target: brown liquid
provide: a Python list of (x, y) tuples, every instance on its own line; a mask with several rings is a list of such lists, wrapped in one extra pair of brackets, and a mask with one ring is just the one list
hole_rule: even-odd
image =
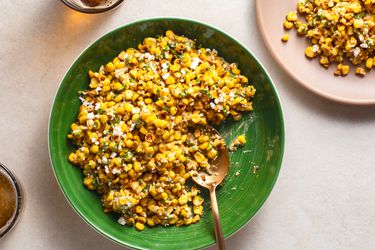
[(15, 188), (10, 178), (0, 169), (0, 229), (2, 229), (9, 221), (13, 219), (15, 212), (17, 204), (17, 196)]
[(108, 6), (112, 4), (112, 1), (106, 0), (81, 0), (81, 2), (88, 6), (93, 7), (101, 5), (102, 6)]

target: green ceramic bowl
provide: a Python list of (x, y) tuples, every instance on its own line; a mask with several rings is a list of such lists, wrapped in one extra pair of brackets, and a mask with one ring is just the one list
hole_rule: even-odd
[[(255, 86), (257, 91), (254, 103), (254, 112), (247, 114), (238, 122), (225, 122), (219, 129), (228, 144), (239, 134), (245, 133), (248, 141), (245, 146), (236, 152), (231, 154), (231, 165), (229, 174), (222, 187), (217, 190), (217, 194), (222, 226), (225, 237), (232, 235), (246, 224), (255, 214), (266, 200), (274, 185), (278, 175), (282, 161), (284, 145), (284, 127), (282, 110), (277, 92), (269, 75), (255, 56), (243, 45), (231, 36), (220, 30), (207, 24), (191, 20), (175, 18), (157, 18), (141, 20), (125, 25), (110, 32), (97, 40), (84, 51), (73, 64), (66, 74), (57, 92), (51, 111), (49, 129), (49, 148), (52, 165), (58, 182), (67, 199), (79, 215), (90, 225), (99, 232), (114, 241), (122, 245), (138, 249), (194, 249), (207, 247), (215, 243), (214, 228), (207, 192), (203, 191), (206, 199), (203, 219), (197, 224), (180, 227), (161, 227), (147, 228), (141, 232), (137, 232), (133, 227), (117, 225), (117, 216), (104, 214), (99, 197), (96, 193), (85, 189), (82, 183), (82, 171), (70, 164), (67, 159), (68, 155), (75, 147), (65, 138), (69, 132), (70, 124), (75, 121), (80, 105), (77, 92), (88, 88), (89, 78), (87, 72), (91, 70), (96, 70), (103, 64), (114, 58), (123, 49), (137, 46), (145, 37), (163, 35), (168, 28), (179, 34), (195, 39), (197, 43), (207, 48), (214, 48), (229, 62), (237, 62), (242, 72)], [(257, 165), (259, 169), (255, 172)]]

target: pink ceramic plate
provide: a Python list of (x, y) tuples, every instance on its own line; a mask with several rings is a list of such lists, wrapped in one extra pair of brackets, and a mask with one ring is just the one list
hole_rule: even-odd
[(292, 10), (296, 10), (297, 0), (287, 0), (283, 1), (277, 0), (256, 0), (256, 6), (258, 25), (265, 42), (271, 53), (285, 71), (301, 84), (317, 94), (336, 101), (345, 103), (361, 105), (375, 104), (375, 71), (374, 69), (363, 78), (354, 75), (354, 67), (351, 67), (351, 71), (349, 75), (345, 77), (337, 77), (333, 75), (336, 65), (331, 65), (327, 70), (320, 66), (318, 59), (310, 60), (305, 57), (304, 53), (305, 49), (308, 45), (308, 41), (303, 37), (298, 37), (295, 30), (288, 31), (289, 35), (289, 40), (286, 44), (281, 41), (281, 37), (287, 32), (283, 27), (283, 22), (287, 13)]

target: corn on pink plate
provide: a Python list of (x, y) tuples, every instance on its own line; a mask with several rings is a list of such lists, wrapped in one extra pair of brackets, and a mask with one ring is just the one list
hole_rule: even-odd
[[(375, 72), (373, 68), (364, 78), (354, 75), (354, 66), (351, 66), (351, 71), (347, 77), (339, 77), (332, 75), (336, 68), (333, 64), (327, 69), (323, 68), (319, 63), (317, 58), (310, 60), (305, 57), (304, 52), (309, 43), (304, 37), (297, 35), (295, 30), (286, 31), (283, 27), (283, 22), (287, 13), (297, 9), (297, 0), (289, 0), (285, 1), (275, 0), (256, 0), (256, 8), (258, 25), (266, 45), (273, 56), (286, 72), (298, 82), (306, 88), (319, 95), (329, 99), (344, 103), (360, 105), (364, 105), (375, 104)], [(281, 41), (281, 37), (289, 32), (289, 41), (285, 43)]]

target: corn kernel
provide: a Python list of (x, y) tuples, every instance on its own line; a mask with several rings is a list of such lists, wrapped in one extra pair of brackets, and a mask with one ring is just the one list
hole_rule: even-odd
[(315, 55), (315, 53), (312, 47), (310, 46), (308, 47), (307, 47), (305, 51), (305, 55), (309, 58), (313, 58)]
[(287, 42), (289, 40), (289, 36), (290, 35), (287, 34), (283, 35), (281, 39), (283, 42)]
[(136, 229), (140, 231), (144, 230), (145, 227), (144, 224), (142, 224), (138, 222), (135, 224)]

